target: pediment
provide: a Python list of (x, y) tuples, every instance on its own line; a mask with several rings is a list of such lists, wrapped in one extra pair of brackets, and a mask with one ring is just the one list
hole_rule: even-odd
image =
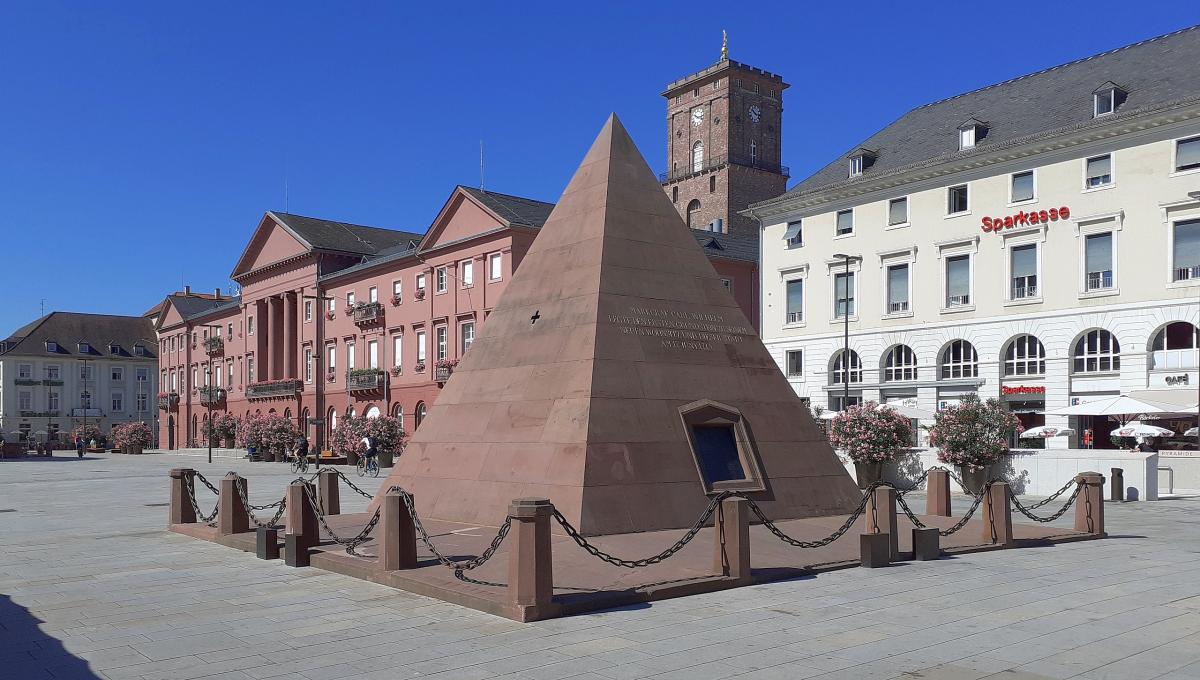
[(460, 241), (487, 232), (507, 226), (497, 215), (460, 188), (456, 188), (451, 195), (427, 231), (419, 246), (424, 251), (441, 245)]
[(266, 213), (260, 222), (250, 241), (235, 266), (230, 278), (234, 278), (265, 266), (311, 252), (312, 248), (290, 229), (270, 213)]

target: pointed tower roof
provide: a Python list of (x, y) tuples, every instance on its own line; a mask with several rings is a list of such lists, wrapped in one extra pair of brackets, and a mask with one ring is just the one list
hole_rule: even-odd
[(616, 115), (608, 119), (499, 301), (387, 480), (411, 491), (423, 516), (486, 526), (501, 523), (513, 498), (545, 496), (585, 534), (620, 533), (689, 526), (706, 506), (709, 494), (726, 488), (752, 491), (772, 516), (783, 518), (850, 512), (859, 497), (856, 488), (656, 180)]

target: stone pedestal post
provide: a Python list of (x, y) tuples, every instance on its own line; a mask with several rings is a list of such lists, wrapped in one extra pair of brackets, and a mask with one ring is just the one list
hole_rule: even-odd
[(390, 490), (385, 494), (380, 507), (380, 534), (378, 559), (379, 567), (384, 570), (412, 569), (417, 566), (416, 545), (416, 532), (412, 516), (403, 500), (403, 494), (398, 490)]
[(238, 489), (248, 498), (248, 491), (247, 480), (231, 472), (219, 481), (218, 517), (217, 534), (223, 536), (249, 532), (249, 518)]
[(1125, 491), (1123, 479), (1123, 468), (1111, 468), (1110, 489), (1110, 501), (1125, 501)]
[(748, 583), (751, 578), (749, 531), (749, 518), (750, 508), (747, 500), (743, 498), (728, 498), (721, 501), (714, 523), (714, 553), (713, 570), (739, 582)]
[(195, 470), (186, 468), (170, 469), (170, 487), (169, 524), (180, 524), (193, 523), (197, 521), (195, 509), (188, 497), (189, 493), (188, 489), (194, 485)]
[(896, 508), (896, 489), (890, 486), (882, 486), (876, 488), (868, 500), (863, 516), (863, 534), (887, 534), (890, 547), (890, 560), (899, 560)]
[(301, 481), (293, 481), (286, 490), (287, 513), (287, 524), (285, 536), (285, 563), (289, 566), (309, 566), (309, 550), (319, 543), (319, 528), (316, 515), (310, 501), (305, 495), (313, 493), (312, 485)]
[(1075, 477), (1076, 482), (1083, 485), (1075, 504), (1075, 520), (1074, 529), (1079, 532), (1083, 532), (1102, 536), (1106, 535), (1104, 524), (1104, 514), (1103, 491), (1104, 477), (1098, 472), (1082, 472)]
[(919, 561), (936, 560), (940, 558), (940, 531), (935, 527), (922, 528), (914, 527), (912, 531), (912, 539), (914, 559)]
[(1011, 504), (1008, 484), (1004, 482), (995, 482), (985, 492), (981, 503), (983, 514), (982, 538), (987, 543), (994, 543), (1007, 548), (1014, 546), (1011, 511)]
[(948, 470), (942, 469), (935, 469), (930, 471), (927, 481), (927, 496), (926, 515), (948, 517), (952, 516), (951, 507), (950, 475)]
[(339, 478), (336, 472), (330, 468), (321, 471), (317, 478), (318, 488), (318, 503), (323, 513), (327, 516), (340, 514), (340, 507)]
[(512, 523), (508, 538), (511, 543), (510, 547), (508, 592), (510, 604), (521, 610), (532, 610), (532, 616), (522, 615), (523, 621), (537, 618), (537, 610), (550, 607), (553, 596), (553, 584), (550, 527), (552, 506), (549, 500), (544, 498), (520, 498), (512, 501), (509, 510)]
[(865, 533), (860, 535), (860, 563), (863, 568), (875, 568), (890, 565), (890, 542), (887, 534), (875, 534)]

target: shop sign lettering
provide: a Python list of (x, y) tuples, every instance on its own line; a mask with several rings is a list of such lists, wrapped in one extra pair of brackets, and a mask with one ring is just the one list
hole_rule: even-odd
[(1189, 377), (1186, 373), (1182, 375), (1170, 376), (1166, 376), (1164, 380), (1167, 385), (1189, 385)]
[(1012, 395), (1039, 394), (1045, 394), (1046, 390), (1045, 386), (1001, 386), (1001, 394), (1005, 396)]
[(998, 233), (1003, 230), (1017, 227), (1044, 224), (1056, 221), (1070, 219), (1070, 209), (1066, 205), (1058, 208), (1052, 208), (1048, 210), (1032, 211), (1021, 211), (1015, 214), (1001, 217), (982, 217), (981, 230), (986, 233), (994, 232)]

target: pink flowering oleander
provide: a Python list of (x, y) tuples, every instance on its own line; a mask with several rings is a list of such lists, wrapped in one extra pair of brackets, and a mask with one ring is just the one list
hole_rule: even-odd
[(894, 461), (911, 442), (911, 427), (908, 419), (890, 408), (878, 406), (874, 401), (852, 406), (833, 419), (829, 438), (832, 446), (843, 450), (855, 463), (884, 463)]
[(331, 436), (331, 450), (338, 455), (343, 456), (352, 451), (359, 454), (365, 453), (365, 447), (362, 443), (362, 439), (367, 436), (375, 437), (378, 450), (391, 451), (398, 455), (402, 448), (402, 443), (405, 435), (398, 419), (391, 416), (382, 416), (374, 418), (368, 418), (364, 416), (347, 416), (338, 420), (337, 426)]
[(938, 459), (941, 463), (961, 466), (973, 470), (988, 467), (1009, 451), (1008, 441), (1014, 433), (1018, 434), (1024, 430), (1018, 418), (994, 398), (982, 403), (975, 395), (967, 395), (959, 405), (951, 406), (937, 413), (934, 426), (929, 430), (929, 444), (939, 450)]

